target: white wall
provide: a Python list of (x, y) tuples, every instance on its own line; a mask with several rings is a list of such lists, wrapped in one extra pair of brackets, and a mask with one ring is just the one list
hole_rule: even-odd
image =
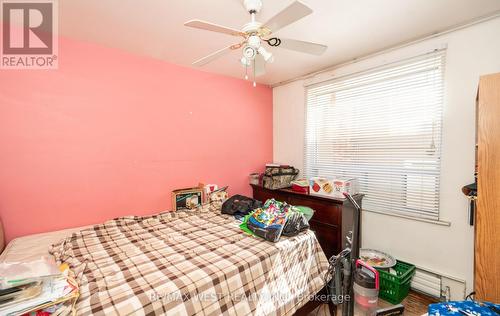
[[(445, 79), (445, 103), (443, 127), (443, 142), (440, 202), (440, 220), (451, 222), (451, 226), (444, 226), (391, 216), (367, 212), (363, 212), (363, 247), (375, 248), (392, 254), (398, 258), (435, 271), (465, 280), (468, 293), (473, 288), (473, 227), (468, 226), (467, 202), (461, 191), (461, 187), (473, 181), (474, 166), (475, 122), (475, 99), (479, 75), (500, 72), (500, 17), (492, 20), (360, 61), (317, 76), (307, 82), (327, 79), (355, 72), (417, 55), (435, 48), (447, 47)], [(305, 81), (302, 80), (274, 88), (274, 160), (278, 162), (289, 163), (303, 170)]]

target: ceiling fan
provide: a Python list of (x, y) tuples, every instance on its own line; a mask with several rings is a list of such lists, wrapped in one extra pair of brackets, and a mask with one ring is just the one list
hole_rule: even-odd
[(240, 60), (241, 64), (245, 67), (245, 79), (248, 79), (248, 67), (251, 67), (253, 72), (253, 85), (256, 86), (255, 77), (265, 74), (265, 64), (273, 62), (274, 58), (272, 54), (264, 47), (264, 43), (272, 47), (278, 47), (315, 55), (320, 55), (324, 53), (328, 46), (319, 44), (297, 40), (280, 38), (272, 35), (282, 28), (287, 26), (308, 15), (314, 11), (300, 1), (295, 1), (288, 6), (265, 23), (261, 23), (256, 20), (256, 16), (262, 7), (262, 0), (244, 0), (244, 6), (251, 16), (251, 21), (243, 26), (242, 30), (239, 30), (196, 19), (188, 21), (184, 24), (186, 26), (235, 36), (242, 37), (242, 42), (228, 46), (193, 62), (194, 66), (202, 66), (218, 58), (232, 50), (237, 50), (242, 48), (242, 56)]

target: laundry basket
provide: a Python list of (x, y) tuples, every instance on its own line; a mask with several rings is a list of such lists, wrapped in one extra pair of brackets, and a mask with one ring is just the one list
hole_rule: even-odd
[(398, 260), (395, 266), (390, 269), (395, 270), (395, 274), (389, 272), (384, 269), (377, 269), (379, 272), (380, 288), (379, 293), (379, 297), (393, 304), (399, 304), (408, 294), (410, 288), (410, 284), (413, 277), (416, 269), (415, 265)]

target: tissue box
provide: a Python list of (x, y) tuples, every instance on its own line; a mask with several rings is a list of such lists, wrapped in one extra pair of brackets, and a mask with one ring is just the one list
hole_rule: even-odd
[(341, 178), (331, 179), (319, 177), (314, 177), (309, 180), (310, 187), (309, 192), (311, 195), (315, 195), (336, 198), (344, 198), (344, 193), (348, 193), (352, 195), (358, 194), (358, 184), (356, 178)]

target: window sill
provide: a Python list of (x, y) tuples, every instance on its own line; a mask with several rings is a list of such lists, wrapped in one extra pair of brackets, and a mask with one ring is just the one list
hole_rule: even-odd
[(379, 214), (387, 216), (396, 217), (405, 219), (410, 220), (423, 222), (437, 225), (442, 226), (451, 226), (451, 222), (439, 220), (434, 220), (422, 218), (415, 217), (404, 215), (392, 213), (385, 213), (385, 212), (369, 210), (364, 209), (361, 211), (372, 213)]

